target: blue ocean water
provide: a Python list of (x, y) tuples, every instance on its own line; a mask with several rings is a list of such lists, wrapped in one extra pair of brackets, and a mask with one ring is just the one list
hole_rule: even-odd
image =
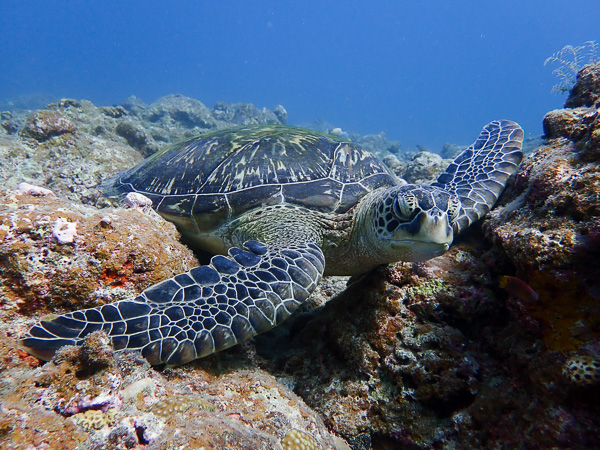
[(566, 97), (550, 93), (556, 79), (544, 60), (567, 44), (578, 45), (589, 40), (599, 40), (600, 6), (591, 0), (423, 1), (346, 1), (306, 0), (301, 2), (259, 1), (95, 1), (20, 0), (0, 2), (0, 62), (0, 100), (34, 92), (48, 93), (56, 97), (86, 98), (99, 105), (117, 104), (132, 94), (149, 103), (166, 94), (180, 93), (200, 100), (211, 108), (216, 101), (252, 103), (270, 108), (282, 103), (289, 112), (289, 124), (307, 124), (321, 119), (343, 129), (364, 134), (384, 131), (389, 139), (400, 140), (404, 148), (422, 145), (437, 152), (445, 142), (470, 144), (484, 124), (493, 119), (508, 118), (520, 122), (530, 136), (540, 135), (543, 113), (562, 106)]

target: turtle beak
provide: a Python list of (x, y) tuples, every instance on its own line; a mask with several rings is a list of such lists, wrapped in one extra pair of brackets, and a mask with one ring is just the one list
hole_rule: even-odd
[(414, 231), (415, 239), (438, 244), (450, 246), (453, 240), (453, 230), (450, 224), (447, 214), (436, 207), (430, 210), (420, 212), (411, 223), (410, 226)]
[(453, 240), (453, 230), (446, 213), (435, 207), (427, 211), (422, 211), (409, 223), (401, 224), (394, 232), (391, 245), (401, 256), (402, 260), (409, 261), (423, 261), (440, 255), (447, 251)]

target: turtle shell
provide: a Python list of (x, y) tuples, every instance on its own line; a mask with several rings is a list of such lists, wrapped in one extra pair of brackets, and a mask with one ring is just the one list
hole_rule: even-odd
[(166, 218), (191, 231), (202, 232), (211, 230), (247, 211), (267, 204), (288, 203), (327, 213), (344, 213), (368, 192), (379, 187), (397, 185), (398, 181), (380, 160), (354, 143), (305, 129), (279, 125), (259, 125), (234, 128), (208, 133), (158, 152), (137, 166), (115, 177), (107, 188), (112, 193), (138, 192), (152, 199), (154, 209)]

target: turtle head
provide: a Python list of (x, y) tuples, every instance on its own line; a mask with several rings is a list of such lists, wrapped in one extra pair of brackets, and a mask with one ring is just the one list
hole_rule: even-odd
[(436, 257), (446, 252), (452, 243), (454, 237), (453, 224), (458, 217), (461, 209), (461, 204), (458, 197), (440, 188), (431, 186), (411, 185), (405, 185), (391, 189), (372, 192), (372, 202), (370, 206), (369, 220), (370, 225), (364, 224), (371, 229), (369, 233), (373, 239), (371, 243), (375, 250), (385, 262), (400, 261), (422, 261)]

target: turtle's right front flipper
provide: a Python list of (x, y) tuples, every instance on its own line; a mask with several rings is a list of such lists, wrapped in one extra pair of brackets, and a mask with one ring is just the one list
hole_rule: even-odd
[(151, 364), (179, 365), (230, 347), (247, 340), (278, 325), (295, 311), (313, 292), (323, 274), (325, 261), (321, 249), (315, 244), (310, 243), (294, 245), (283, 248), (272, 248), (255, 241), (244, 243), (245, 249), (231, 248), (228, 256), (214, 256), (209, 265), (198, 267), (148, 288), (137, 298), (58, 316), (38, 322), (20, 342), (27, 351), (45, 360), (50, 359), (56, 350), (65, 345), (80, 345), (85, 336), (95, 331), (104, 330), (109, 335), (116, 350), (138, 349)]

